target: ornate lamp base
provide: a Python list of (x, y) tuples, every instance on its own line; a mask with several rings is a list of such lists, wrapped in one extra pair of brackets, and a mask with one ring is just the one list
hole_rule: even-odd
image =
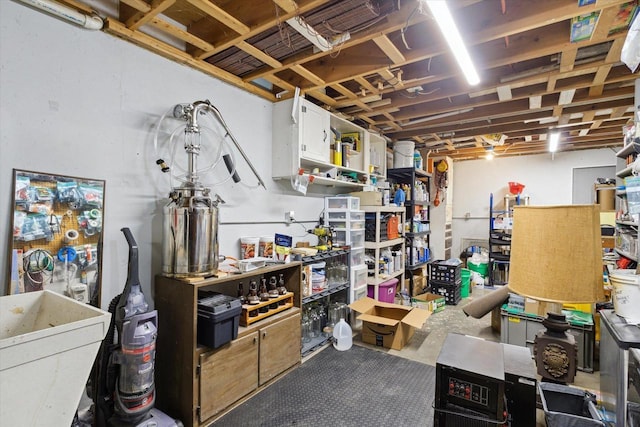
[(576, 342), (574, 336), (566, 332), (570, 327), (564, 315), (553, 313), (548, 313), (548, 317), (543, 321), (543, 325), (548, 329), (537, 333), (534, 342), (534, 355), (538, 373), (544, 380), (561, 383), (573, 383), (576, 372), (578, 351)]

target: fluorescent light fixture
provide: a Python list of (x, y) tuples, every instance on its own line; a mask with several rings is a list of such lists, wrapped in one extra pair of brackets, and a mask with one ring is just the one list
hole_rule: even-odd
[(328, 51), (332, 48), (332, 44), (320, 34), (300, 16), (296, 16), (285, 21), (292, 27), (320, 50), (324, 52)]
[(550, 134), (549, 139), (549, 152), (553, 153), (557, 151), (560, 135), (558, 132), (554, 132)]
[(481, 81), (472, 62), (461, 36), (445, 1), (441, 0), (425, 0), (446, 41), (458, 64), (470, 85), (476, 85)]

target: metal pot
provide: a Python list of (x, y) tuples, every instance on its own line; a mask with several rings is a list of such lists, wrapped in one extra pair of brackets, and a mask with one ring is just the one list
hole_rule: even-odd
[(202, 188), (180, 188), (170, 193), (171, 201), (164, 207), (163, 230), (163, 262), (162, 271), (163, 275), (171, 277), (183, 277), (216, 275), (218, 269), (218, 254), (219, 250), (218, 235), (218, 213), (217, 200), (215, 203), (209, 196), (209, 190)]

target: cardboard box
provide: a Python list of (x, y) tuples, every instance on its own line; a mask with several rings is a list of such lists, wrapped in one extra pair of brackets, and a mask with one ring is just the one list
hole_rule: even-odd
[(366, 191), (364, 192), (355, 192), (348, 194), (351, 196), (360, 198), (360, 205), (371, 206), (382, 206), (382, 193), (378, 191)]
[(436, 294), (430, 293), (425, 293), (423, 294), (417, 295), (411, 298), (412, 306), (416, 307), (436, 313), (444, 310), (446, 304), (444, 296)]
[(416, 328), (421, 328), (432, 312), (423, 309), (382, 302), (366, 297), (358, 300), (348, 306), (359, 314), (356, 318), (363, 322), (362, 329), (362, 341), (374, 345), (399, 350), (411, 339)]
[(524, 312), (530, 314), (534, 314), (543, 317), (547, 317), (547, 312), (549, 308), (547, 302), (535, 300), (530, 298), (526, 298), (525, 303)]

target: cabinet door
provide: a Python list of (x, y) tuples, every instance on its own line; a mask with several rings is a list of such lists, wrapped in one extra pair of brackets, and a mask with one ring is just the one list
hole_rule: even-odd
[(262, 385), (279, 374), (300, 361), (301, 328), (300, 327), (301, 317), (298, 312), (297, 314), (261, 329), (260, 332), (259, 377), (259, 384)]
[(299, 120), (300, 132), (300, 153), (301, 157), (326, 163), (330, 163), (330, 147), (331, 135), (329, 122), (330, 118), (329, 112), (305, 100), (301, 100)]
[(258, 331), (233, 341), (216, 351), (204, 354), (200, 358), (201, 373), (200, 378), (200, 422), (204, 422), (258, 387)]

